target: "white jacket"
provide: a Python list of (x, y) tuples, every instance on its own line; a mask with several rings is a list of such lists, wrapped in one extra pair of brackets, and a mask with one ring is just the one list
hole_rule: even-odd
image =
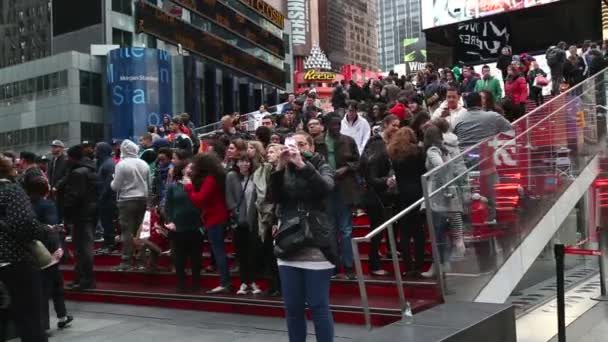
[[(450, 125), (449, 129), (451, 132), (454, 128), (456, 123), (460, 118), (463, 115), (467, 112), (467, 109), (463, 107), (459, 104), (459, 106), (455, 109), (450, 111), (450, 115), (444, 118)], [(445, 101), (432, 113), (432, 119), (441, 118), (443, 110), (447, 107), (447, 101)]]
[(341, 123), (341, 133), (350, 137), (354, 139), (357, 145), (360, 156), (361, 155), (370, 137), (370, 133), (371, 131), (370, 126), (367, 120), (359, 115), (352, 125), (347, 119), (347, 116), (345, 115)]
[(118, 201), (134, 200), (139, 199), (147, 199), (148, 195), (148, 191), (150, 184), (150, 170), (148, 164), (144, 161), (138, 158), (138, 154), (139, 148), (136, 144), (129, 140), (124, 140), (121, 145), (121, 161), (116, 165), (114, 178), (111, 184), (111, 188), (117, 193)]

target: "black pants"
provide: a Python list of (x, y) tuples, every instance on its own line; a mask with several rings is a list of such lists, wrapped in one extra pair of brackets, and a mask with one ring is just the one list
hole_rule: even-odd
[[(369, 263), (369, 271), (376, 271), (382, 269), (381, 261), (380, 259), (379, 250), (382, 238), (386, 234), (379, 234), (371, 238), (370, 248)], [(372, 207), (368, 207), (368, 214), (371, 226), (371, 230), (375, 229), (386, 221), (387, 217), (385, 209), (378, 207), (374, 206)]]
[(200, 288), (200, 280), (202, 252), (202, 236), (199, 230), (190, 230), (192, 231), (178, 232), (174, 233), (174, 245), (175, 265), (178, 282), (178, 287), (182, 289), (186, 286), (185, 282), (186, 276), (185, 270), (188, 258), (190, 258), (192, 275), (192, 287), (196, 289)]
[(99, 206), (99, 220), (101, 225), (103, 229), (104, 247), (109, 248), (114, 248), (115, 244), (115, 239), (116, 233), (114, 223), (117, 218), (117, 209), (115, 203), (107, 203)]
[[(0, 268), (0, 281), (7, 287), (11, 300), (11, 305), (7, 313), (8, 319), (14, 322), (19, 336), (22, 342), (47, 342), (48, 340), (42, 325), (41, 309), (42, 303), (42, 288), (41, 271), (32, 265), (25, 263), (19, 263)], [(6, 324), (8, 320), (4, 316), (0, 321), (0, 325)], [(3, 326), (0, 329), (0, 338), (4, 338), (2, 330)]]
[(542, 93), (542, 88), (531, 86), (530, 89), (530, 96), (533, 101), (535, 101), (536, 105), (539, 106), (544, 103), (544, 97)]
[(257, 232), (251, 232), (249, 225), (244, 224), (238, 226), (234, 233), (235, 244), (239, 266), (240, 277), (241, 283), (249, 284), (255, 281), (258, 273), (257, 262), (258, 261), (260, 246), (259, 240), (257, 237)]
[[(401, 251), (406, 270), (411, 271), (421, 272), (424, 261), (425, 245), (425, 238), (423, 221), (423, 217), (419, 210), (414, 210), (406, 215), (399, 222), (400, 239)], [(412, 261), (411, 248), (411, 241), (412, 237), (414, 241), (414, 262)]]
[(277, 262), (276, 258), (274, 254), (274, 245), (273, 241), (272, 230), (268, 229), (266, 233), (262, 248), (263, 253), (264, 257), (264, 263), (266, 266), (266, 271), (269, 278), (269, 293), (280, 291), (281, 287), (279, 274)]
[(75, 275), (74, 282), (86, 287), (95, 287), (95, 278), (93, 270), (93, 252), (94, 244), (93, 235), (95, 224), (93, 221), (76, 219), (77, 220), (67, 220), (71, 229), (75, 261), (74, 271)]
[(52, 298), (54, 308), (57, 318), (65, 317), (67, 313), (64, 296), (64, 286), (63, 277), (58, 265), (55, 265), (42, 271), (42, 292), (43, 296), (42, 305), (42, 324), (45, 329), (50, 329), (49, 302)]

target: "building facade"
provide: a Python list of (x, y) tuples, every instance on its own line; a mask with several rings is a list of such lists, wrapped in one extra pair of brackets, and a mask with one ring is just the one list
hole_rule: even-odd
[(304, 70), (304, 58), (308, 56), (313, 46), (318, 44), (327, 55), (335, 71), (339, 71), (343, 66), (352, 65), (368, 70), (377, 70), (378, 66), (376, 18), (376, 6), (368, 1), (358, 0), (285, 0), (285, 13), (291, 24), (291, 33), (293, 44), (293, 53), (295, 57), (295, 69), (300, 72)]
[(378, 59), (380, 69), (384, 71), (390, 71), (397, 65), (402, 64), (406, 62), (405, 58), (406, 54), (405, 44), (407, 39), (419, 39), (423, 37), (422, 30), (422, 24), (420, 0), (377, 0)]
[(3, 150), (21, 151), (28, 150), (39, 153), (48, 152), (50, 142), (55, 139), (63, 140), (68, 145), (77, 144), (83, 140), (100, 141), (104, 135), (104, 113), (102, 85), (102, 73), (104, 69), (100, 59), (84, 54), (72, 51), (4, 68), (0, 73), (0, 145)]
[(51, 21), (50, 0), (0, 0), (0, 68), (26, 62), (47, 56), (51, 54), (51, 33), (50, 29)]
[[(0, 147), (18, 150), (45, 150), (50, 140), (59, 138), (72, 145), (83, 139), (98, 141), (102, 139), (125, 138), (112, 135), (112, 99), (129, 98), (127, 92), (119, 96), (109, 91), (118, 89), (108, 79), (109, 51), (121, 47), (133, 55), (141, 53), (141, 48), (156, 49), (170, 56), (171, 91), (162, 95), (172, 97), (169, 111), (138, 116), (156, 118), (165, 114), (188, 112), (197, 126), (218, 121), (224, 114), (235, 112), (252, 112), (262, 104), (272, 105), (278, 103), (280, 93), (292, 87), (293, 69), (288, 21), (280, 10), (263, 1), (239, 0), (198, 1), (176, 0), (172, 1), (148, 0), (56, 0), (44, 2), (46, 7), (40, 7), (40, 0), (0, 0), (1, 33), (10, 38), (1, 40), (0, 60), (12, 65), (0, 70), (0, 118), (4, 121), (0, 131)], [(29, 51), (31, 44), (21, 44), (20, 27), (24, 34), (40, 33), (47, 45), (40, 51)], [(146, 92), (146, 103), (157, 103), (160, 93)], [(139, 121), (131, 135), (157, 120)], [(47, 24), (30, 25), (33, 17), (49, 20)], [(131, 112), (141, 114), (147, 107), (136, 107)], [(133, 96), (133, 107), (143, 102)], [(155, 79), (149, 75), (138, 75), (147, 79)], [(85, 88), (93, 91), (82, 92)]]

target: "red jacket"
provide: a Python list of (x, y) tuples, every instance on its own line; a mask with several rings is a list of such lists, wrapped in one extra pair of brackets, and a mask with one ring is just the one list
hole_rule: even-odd
[(217, 225), (226, 223), (229, 217), (229, 213), (226, 204), (224, 192), (224, 185), (218, 185), (215, 178), (211, 176), (206, 176), (200, 188), (197, 192), (194, 188), (193, 184), (186, 184), (185, 189), (194, 205), (202, 211), (202, 217), (203, 223), (206, 228)]
[(513, 80), (507, 81), (505, 84), (505, 95), (512, 98), (514, 104), (526, 103), (528, 96), (528, 91), (526, 79), (522, 76), (519, 76)]

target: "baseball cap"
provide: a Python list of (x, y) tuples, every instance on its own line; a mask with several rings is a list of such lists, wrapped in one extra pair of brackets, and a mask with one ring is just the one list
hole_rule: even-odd
[(84, 147), (94, 147), (94, 145), (91, 141), (85, 140), (83, 141), (82, 141), (81, 145)]
[(51, 144), (51, 146), (65, 148), (65, 144), (60, 140), (53, 140)]

